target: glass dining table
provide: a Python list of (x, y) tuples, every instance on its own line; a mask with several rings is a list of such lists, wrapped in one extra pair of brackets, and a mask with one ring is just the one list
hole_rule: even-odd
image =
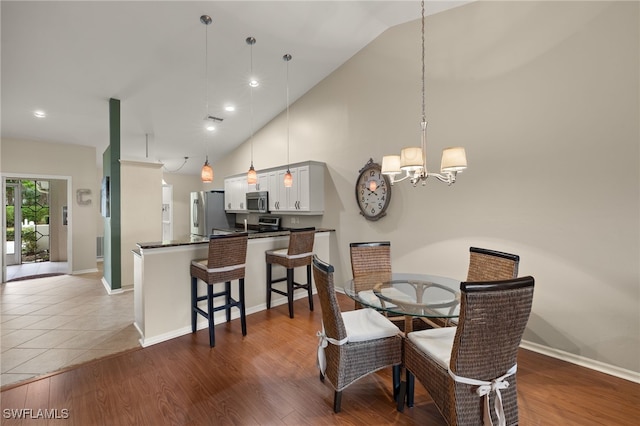
[(418, 318), (424, 319), (432, 326), (446, 326), (459, 315), (460, 293), (460, 281), (452, 278), (425, 274), (397, 273), (366, 275), (346, 281), (344, 288), (345, 294), (362, 305), (392, 315), (399, 315), (404, 316), (404, 330), (406, 334), (413, 330), (413, 319)]

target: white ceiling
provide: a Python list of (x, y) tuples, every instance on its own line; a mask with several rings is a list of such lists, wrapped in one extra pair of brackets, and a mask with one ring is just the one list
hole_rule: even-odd
[[(157, 160), (165, 163), (166, 169), (176, 169), (189, 157), (181, 173), (199, 173), (206, 151), (213, 162), (250, 138), (252, 126), (255, 132), (286, 108), (286, 63), (281, 58), (286, 52), (294, 56), (288, 67), (291, 104), (388, 28), (420, 17), (420, 1), (216, 1), (202, 2), (180, 1), (64, 1), (1, 1), (1, 137), (96, 146), (98, 161), (109, 144), (109, 97), (121, 100), (121, 157)], [(253, 48), (253, 71), (262, 84), (253, 91), (253, 127), (251, 116), (251, 92), (247, 83), (250, 72), (250, 48), (244, 40), (251, 35), (258, 41)], [(427, 15), (468, 2), (464, 1), (427, 1)], [(204, 129), (207, 98), (208, 92), (209, 114), (224, 119), (213, 133)], [(205, 38), (208, 43), (208, 82), (205, 81)], [(202, 14), (210, 15), (214, 22), (207, 27), (199, 21)], [(37, 109), (45, 111), (48, 117), (39, 119), (32, 114)], [(236, 104), (236, 111), (231, 113), (223, 110), (225, 104)]]

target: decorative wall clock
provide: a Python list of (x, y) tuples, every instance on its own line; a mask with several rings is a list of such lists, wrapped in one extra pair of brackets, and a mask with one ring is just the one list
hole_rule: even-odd
[(361, 213), (367, 220), (376, 221), (385, 216), (387, 208), (391, 199), (391, 184), (389, 178), (381, 173), (381, 166), (370, 159), (360, 171), (355, 187), (356, 200)]

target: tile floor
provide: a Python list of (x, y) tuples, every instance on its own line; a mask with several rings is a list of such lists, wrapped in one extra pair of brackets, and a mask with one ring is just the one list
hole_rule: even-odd
[(6, 280), (10, 281), (17, 278), (48, 273), (68, 273), (68, 262), (35, 262), (31, 263), (25, 263), (18, 265), (6, 266)]
[(74, 276), (66, 275), (3, 283), (0, 289), (0, 366), (1, 374), (0, 385), (4, 386), (35, 377), (77, 364), (139, 346), (139, 335), (133, 324), (134, 312), (132, 291), (108, 296), (101, 282), (102, 272)]

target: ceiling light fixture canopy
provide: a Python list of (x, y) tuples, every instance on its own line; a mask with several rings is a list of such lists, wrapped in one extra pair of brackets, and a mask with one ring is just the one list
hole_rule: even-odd
[(291, 54), (284, 54), (283, 59), (286, 63), (286, 114), (287, 136), (287, 169), (286, 173), (284, 177), (284, 186), (288, 188), (292, 187), (293, 183), (293, 178), (291, 173), (289, 169), (289, 123), (289, 63), (292, 58)]
[(256, 39), (253, 37), (247, 37), (245, 41), (250, 47), (250, 80), (249, 84), (250, 88), (250, 102), (251, 130), (250, 145), (251, 155), (251, 162), (250, 167), (247, 173), (247, 181), (248, 185), (255, 185), (257, 182), (257, 173), (254, 167), (253, 162), (253, 138), (254, 134), (253, 115), (253, 89), (258, 86), (258, 82), (255, 79), (253, 75), (253, 46), (256, 42)]
[[(208, 27), (212, 22), (211, 16), (203, 15), (200, 18), (200, 22), (205, 25), (205, 96), (206, 100), (205, 107), (206, 108), (205, 121), (212, 121), (206, 125), (209, 131), (216, 130), (212, 123), (215, 121), (223, 121), (220, 119), (216, 120), (216, 117), (209, 116), (208, 91)], [(207, 152), (205, 162), (201, 170), (201, 178), (202, 182), (207, 183), (213, 182), (213, 170), (208, 161), (208, 154)], [(205, 152), (206, 150), (206, 138), (205, 140)]]
[[(461, 147), (444, 148), (442, 155), (440, 173), (427, 172), (426, 159), (427, 125), (425, 107), (425, 9), (424, 0), (421, 2), (422, 68), (422, 110), (421, 133), (421, 147), (407, 147), (402, 149), (400, 155), (389, 155), (383, 156), (381, 170), (382, 174), (388, 175), (392, 184), (408, 179), (415, 187), (419, 181), (424, 187), (427, 178), (431, 176), (450, 185), (456, 181), (456, 175), (467, 168), (467, 163), (465, 149)], [(403, 171), (406, 175), (397, 180), (395, 175), (400, 175)]]

